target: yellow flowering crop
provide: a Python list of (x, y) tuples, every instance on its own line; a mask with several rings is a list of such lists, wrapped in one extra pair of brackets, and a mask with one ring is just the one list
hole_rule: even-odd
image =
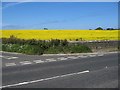
[(37, 39), (44, 40), (57, 39), (61, 39), (74, 40), (78, 39), (79, 40), (118, 40), (118, 31), (120, 30), (2, 30), (2, 36), (0, 38), (4, 37), (8, 38), (12, 35), (13, 35), (18, 38), (25, 39), (35, 39), (39, 40)]

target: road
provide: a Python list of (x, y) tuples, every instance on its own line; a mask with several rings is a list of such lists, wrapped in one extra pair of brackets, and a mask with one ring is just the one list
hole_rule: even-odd
[(118, 55), (117, 53), (105, 54), (98, 54), (74, 55), (59, 55), (47, 56), (27, 55), (17, 54), (3, 53), (2, 59), (3, 63), (3, 87), (1, 88), (117, 88), (118, 86)]

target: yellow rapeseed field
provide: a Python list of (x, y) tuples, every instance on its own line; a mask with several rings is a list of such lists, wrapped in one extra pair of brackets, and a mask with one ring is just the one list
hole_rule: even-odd
[(57, 39), (61, 39), (74, 40), (78, 39), (79, 40), (118, 40), (118, 31), (120, 30), (2, 30), (2, 36), (0, 38), (5, 37), (5, 38), (9, 38), (12, 34), (13, 35), (18, 38), (25, 39), (35, 39), (39, 40), (37, 39), (44, 40)]

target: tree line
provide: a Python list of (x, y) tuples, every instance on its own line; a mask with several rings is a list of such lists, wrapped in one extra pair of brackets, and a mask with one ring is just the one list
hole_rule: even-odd
[[(104, 29), (101, 27), (99, 27), (94, 30), (120, 30), (120, 28), (116, 29), (117, 28), (108, 28)], [(91, 30), (93, 29), (88, 29)]]
[[(120, 30), (120, 28), (107, 28), (105, 29), (101, 27), (99, 27), (93, 30)], [(43, 28), (44, 30), (48, 30), (48, 28)], [(92, 30), (94, 29), (90, 29), (88, 30)]]

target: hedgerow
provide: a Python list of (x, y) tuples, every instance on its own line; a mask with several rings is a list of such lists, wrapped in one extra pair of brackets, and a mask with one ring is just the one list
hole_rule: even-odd
[(28, 39), (30, 40), (21, 39), (17, 38), (12, 35), (12, 36), (9, 37), (11, 38), (2, 38), (2, 49), (3, 51), (14, 52), (22, 53), (27, 54), (34, 54), (41, 55), (47, 53), (53, 54), (60, 53), (77, 53), (88, 52), (92, 52), (90, 48), (84, 45), (78, 44), (69, 44), (67, 40), (52, 39), (48, 41), (42, 40)]

